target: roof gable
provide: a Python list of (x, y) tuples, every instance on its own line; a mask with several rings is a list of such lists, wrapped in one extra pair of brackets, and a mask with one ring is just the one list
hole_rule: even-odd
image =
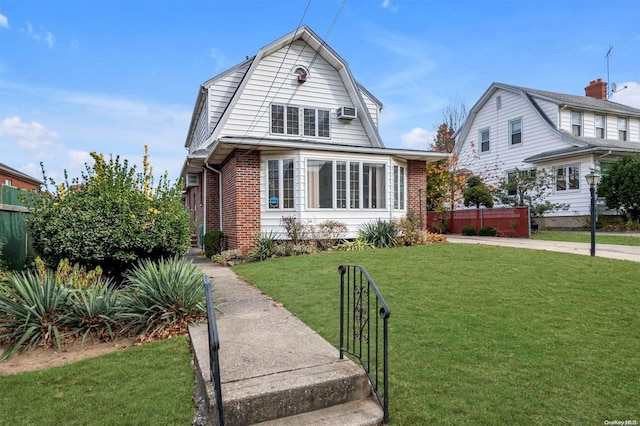
[[(246, 89), (251, 80), (261, 78), (269, 78), (268, 76), (256, 75), (256, 71), (267, 58), (284, 50), (286, 59), (295, 59), (287, 56), (289, 50), (294, 43), (302, 43), (312, 50), (314, 58), (311, 63), (310, 75), (312, 79), (314, 73), (313, 64), (321, 59), (335, 70), (343, 90), (347, 94), (351, 104), (357, 108), (360, 121), (371, 147), (384, 147), (376, 126), (368, 110), (361, 93), (362, 89), (353, 78), (346, 62), (306, 25), (261, 48), (252, 61), (247, 71), (217, 124), (209, 137), (209, 143), (216, 141), (219, 137), (224, 136), (222, 132), (232, 112)], [(260, 116), (268, 115), (268, 108), (278, 92), (277, 84), (272, 84), (275, 90), (259, 94), (263, 97), (259, 111), (252, 112)], [(291, 73), (290, 64), (285, 65), (283, 60), (277, 76)], [(371, 97), (375, 102), (382, 106), (377, 99)]]

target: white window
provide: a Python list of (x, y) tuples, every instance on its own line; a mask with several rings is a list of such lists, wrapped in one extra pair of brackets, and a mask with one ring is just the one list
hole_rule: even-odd
[(8, 186), (12, 186), (12, 180), (7, 178), (8, 179), (5, 179), (4, 185)]
[[(330, 136), (329, 128), (330, 120), (329, 110), (309, 108), (301, 108), (297, 106), (290, 106), (273, 104), (271, 107), (271, 134), (301, 135), (314, 137), (329, 138)], [(302, 132), (300, 124), (302, 121)]]
[(481, 140), (480, 148), (480, 152), (482, 153), (489, 152), (490, 150), (490, 129), (482, 129), (484, 130), (480, 130), (480, 142)]
[(627, 141), (627, 119), (623, 117), (618, 117), (618, 128), (619, 140), (622, 141)]
[(329, 111), (320, 109), (304, 108), (304, 136), (315, 136), (329, 138)]
[(580, 177), (579, 165), (569, 165), (555, 168), (555, 177), (556, 183), (555, 187), (556, 191), (576, 190), (579, 189)]
[(522, 143), (522, 119), (516, 119), (518, 120), (513, 120), (509, 122), (510, 140), (510, 146), (519, 145)]
[(313, 209), (343, 209), (347, 208), (356, 209), (360, 208), (367, 209), (384, 209), (386, 204), (386, 176), (385, 172), (386, 168), (384, 164), (325, 160), (317, 159), (308, 159), (307, 164), (307, 207)]
[(394, 174), (393, 177), (393, 185), (394, 193), (393, 191), (394, 201), (394, 209), (399, 210), (404, 210), (405, 206), (405, 168), (401, 166), (395, 165), (393, 167)]
[(294, 208), (294, 163), (293, 159), (279, 159), (275, 160), (267, 160), (267, 167), (268, 197), (267, 204), (269, 209), (290, 209)]
[(582, 113), (578, 111), (571, 111), (571, 124), (572, 132), (573, 136), (582, 136)]
[(595, 137), (601, 139), (605, 139), (606, 135), (605, 120), (605, 116), (601, 114), (595, 114)]

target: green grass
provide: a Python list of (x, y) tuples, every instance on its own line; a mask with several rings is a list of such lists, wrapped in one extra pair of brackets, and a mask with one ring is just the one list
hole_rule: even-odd
[(186, 336), (146, 344), (64, 366), (40, 371), (0, 377), (0, 425), (189, 425), (194, 417), (194, 408), (191, 400), (194, 380), (190, 364), (190, 353)]
[(606, 419), (639, 419), (640, 411), (640, 285), (640, 264), (623, 261), (533, 250), (467, 245), (440, 244), (436, 245), (356, 252), (337, 252), (308, 256), (285, 258), (236, 266), (234, 270), (278, 301), (334, 345), (338, 345), (339, 263), (362, 264), (379, 286), (392, 311), (390, 321), (390, 401), (391, 423), (401, 425), (434, 424), (603, 424)]
[[(537, 233), (532, 234), (532, 239), (538, 240), (561, 241), (569, 242), (590, 243), (591, 239), (590, 233), (564, 232), (548, 232), (542, 231)], [(599, 235), (596, 232), (596, 244), (610, 244), (636, 246), (640, 246), (640, 237), (635, 236), (615, 235)]]

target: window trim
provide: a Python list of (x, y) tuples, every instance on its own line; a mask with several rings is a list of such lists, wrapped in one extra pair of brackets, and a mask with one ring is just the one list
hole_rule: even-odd
[[(629, 137), (629, 121), (627, 117), (624, 117), (618, 116), (617, 120), (618, 126), (617, 124), (618, 130), (618, 140), (621, 141), (628, 141)], [(624, 120), (625, 125), (624, 129), (620, 129), (620, 124), (621, 120)], [(622, 132), (624, 132), (624, 138), (620, 139), (621, 133)]]
[[(296, 208), (296, 160), (292, 157), (284, 157), (280, 158), (267, 158), (265, 162), (266, 200), (266, 211), (294, 211)], [(269, 168), (271, 162), (277, 162), (278, 168), (278, 190), (277, 188), (278, 196), (278, 207), (271, 207), (270, 183)], [(292, 207), (283, 207), (285, 197), (284, 196), (285, 187), (284, 178), (285, 169), (284, 164), (285, 161), (291, 161), (292, 167), (292, 191), (293, 191), (291, 199)]]
[[(269, 134), (276, 136), (310, 138), (327, 140), (331, 139), (331, 112), (330, 108), (314, 107), (295, 104), (271, 103), (270, 107), (269, 124)], [(274, 107), (279, 107), (283, 108), (282, 126), (277, 126), (276, 129), (282, 127), (283, 131), (282, 133), (274, 131)], [(305, 127), (306, 115), (306, 111), (314, 111), (313, 135), (307, 133)], [(290, 133), (289, 118), (290, 109), (297, 109), (296, 133)], [(323, 124), (327, 124), (326, 136), (319, 136)], [(320, 112), (326, 113), (326, 121), (320, 121)]]
[(407, 179), (406, 166), (399, 164), (394, 163), (392, 166), (393, 174), (392, 178), (393, 194), (393, 210), (400, 211), (406, 210), (406, 203), (407, 205), (406, 195)]
[[(594, 135), (596, 139), (607, 139), (607, 125), (606, 115), (604, 114), (595, 113), (594, 116), (594, 130), (595, 134)], [(602, 116), (602, 127), (598, 127), (598, 122), (597, 118)], [(602, 129), (602, 136), (601, 138), (598, 134), (598, 129)]]
[[(570, 114), (571, 134), (576, 137), (582, 137), (584, 132), (583, 133), (583, 129), (584, 117), (582, 111), (572, 110), (571, 110)], [(574, 114), (579, 114), (580, 118), (580, 122), (578, 124), (574, 123)], [(578, 126), (578, 134), (575, 134), (574, 130), (574, 126)]]
[[(326, 158), (312, 156), (305, 159), (305, 208), (309, 211), (388, 211), (388, 193), (389, 165), (387, 161), (365, 160), (351, 160), (347, 158)], [(310, 196), (309, 161), (317, 161), (330, 162), (332, 166), (331, 178), (332, 200), (332, 207), (311, 207), (309, 204)], [(384, 191), (381, 197), (376, 197), (384, 202), (384, 207), (365, 207), (364, 190), (365, 186), (364, 179), (364, 173), (365, 165), (369, 165), (381, 166), (384, 173), (384, 178), (380, 187), (375, 188)], [(338, 163), (345, 165), (345, 181), (344, 185), (345, 193), (344, 207), (338, 206)], [(352, 185), (352, 173), (356, 172), (351, 167), (357, 164), (357, 188)], [(400, 166), (405, 168), (405, 189), (406, 187), (406, 166)], [(354, 199), (353, 195), (357, 190), (357, 199)], [(406, 206), (406, 189), (404, 205)], [(357, 207), (354, 207), (354, 201)]]
[[(491, 152), (491, 130), (489, 126), (488, 128), (484, 128), (479, 130), (478, 136), (479, 144), (479, 154), (481, 155), (486, 154)], [(485, 151), (483, 151), (483, 146), (484, 142), (482, 138), (483, 132), (487, 132), (489, 136), (487, 141), (488, 145), (488, 149)]]
[[(515, 119), (509, 120), (508, 126), (509, 136), (509, 147), (518, 147), (523, 146), (523, 121), (522, 117), (520, 117)], [(513, 124), (517, 122), (521, 123), (520, 124), (520, 131), (518, 132), (520, 135), (520, 141), (516, 143), (513, 142), (513, 138), (516, 133), (513, 132)]]
[[(579, 163), (570, 163), (572, 164), (567, 164), (553, 167), (553, 178), (554, 182), (553, 191), (554, 193), (559, 192), (565, 193), (565, 191), (570, 192), (579, 192), (581, 188), (580, 183), (581, 172)], [(570, 178), (570, 168), (577, 168), (577, 177), (576, 181), (578, 186), (574, 188), (569, 188)], [(557, 174), (559, 169), (563, 169), (565, 180), (565, 189), (558, 189), (557, 179), (559, 174)]]

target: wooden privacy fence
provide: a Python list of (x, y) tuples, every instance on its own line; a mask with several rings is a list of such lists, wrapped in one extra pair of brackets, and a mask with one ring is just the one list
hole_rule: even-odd
[(524, 238), (530, 238), (530, 219), (528, 207), (519, 207), (517, 208), (502, 208), (458, 210), (442, 212), (427, 211), (427, 227), (430, 232), (444, 232), (452, 234), (460, 234), (462, 227), (470, 225), (474, 227), (477, 233), (480, 228), (487, 227), (492, 227), (497, 229), (497, 236)]
[(0, 243), (1, 257), (6, 263), (10, 270), (20, 270), (24, 268), (28, 252), (30, 252), (30, 242), (25, 223), (25, 218), (29, 214), (29, 210), (18, 199), (19, 189), (1, 184), (0, 189)]

